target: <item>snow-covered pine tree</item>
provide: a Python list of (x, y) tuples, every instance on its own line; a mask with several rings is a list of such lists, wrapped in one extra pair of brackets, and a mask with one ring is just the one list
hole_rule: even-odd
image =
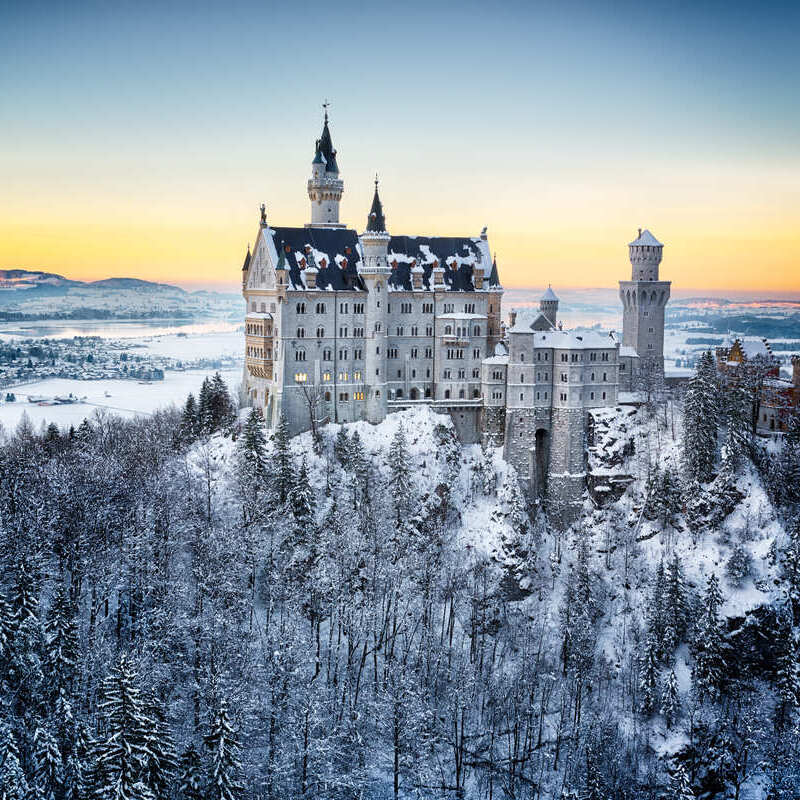
[(309, 537), (309, 528), (313, 523), (316, 504), (313, 492), (311, 488), (309, 474), (305, 455), (291, 487), (290, 500), (290, 506), (294, 521), (295, 537), (298, 542), (308, 543)]
[(29, 800), (34, 797), (33, 790), (27, 780), (20, 763), (20, 753), (14, 733), (8, 725), (0, 723), (0, 799), (5, 800)]
[(262, 482), (266, 480), (268, 473), (268, 460), (266, 448), (266, 439), (263, 428), (264, 422), (260, 408), (253, 408), (248, 415), (239, 440), (242, 454), (249, 473), (256, 480)]
[[(789, 541), (786, 547), (782, 552), (781, 565), (782, 576), (788, 585), (789, 596), (792, 603), (794, 618), (800, 618), (800, 519), (797, 519), (789, 532)], [(0, 608), (0, 616), (2, 612)]]
[(179, 800), (204, 800), (204, 787), (205, 781), (200, 757), (194, 745), (190, 743), (182, 755), (180, 761), (180, 773), (177, 793)]
[(667, 656), (672, 653), (683, 639), (686, 633), (688, 624), (688, 604), (683, 569), (678, 554), (674, 553), (667, 565), (665, 573), (665, 580), (663, 609), (664, 617), (664, 651)]
[(281, 414), (273, 436), (275, 455), (275, 485), (279, 501), (281, 505), (287, 502), (294, 482), (294, 476), (288, 424), (284, 415)]
[(369, 462), (366, 451), (357, 429), (353, 433), (350, 439), (349, 460), (350, 469), (353, 474), (352, 486), (354, 510), (360, 505), (367, 487), (369, 472)]
[(224, 428), (228, 428), (235, 420), (236, 414), (233, 402), (231, 398), (226, 384), (219, 372), (216, 372), (210, 382), (210, 412), (212, 423), (212, 430), (216, 431)]
[(481, 493), (487, 496), (495, 494), (497, 479), (493, 461), (493, 449), (485, 443), (481, 445), (481, 452), (475, 468), (476, 476), (476, 484)]
[(645, 648), (641, 658), (640, 675), (640, 705), (642, 712), (646, 715), (650, 715), (656, 712), (658, 705), (658, 644), (651, 633), (646, 639)]
[(722, 598), (716, 576), (712, 573), (708, 580), (703, 602), (702, 616), (698, 623), (694, 643), (694, 686), (700, 698), (716, 699), (719, 695), (723, 677), (722, 634), (718, 613)]
[(211, 380), (206, 376), (201, 386), (197, 408), (197, 433), (208, 435), (213, 431), (213, 423), (211, 393)]
[(785, 726), (800, 702), (800, 665), (798, 661), (800, 649), (789, 619), (781, 627), (782, 634), (778, 643), (778, 652), (776, 674), (776, 680), (779, 703), (777, 711), (777, 721), (780, 728)]
[(13, 611), (8, 603), (7, 603), (1, 588), (0, 591), (0, 663), (8, 656), (13, 638), (14, 626)]
[(39, 607), (38, 592), (29, 556), (26, 554), (19, 558), (16, 571), (14, 584), (12, 588), (11, 601), (12, 617), (15, 628), (19, 626), (28, 619), (38, 620)]
[(142, 779), (147, 755), (146, 744), (152, 729), (152, 721), (147, 717), (139, 690), (136, 684), (136, 673), (128, 657), (123, 654), (103, 681), (100, 690), (101, 700), (97, 708), (105, 719), (104, 736), (96, 742), (97, 782), (94, 794), (96, 798), (112, 798), (116, 800), (153, 800), (154, 796)]
[(660, 662), (664, 655), (663, 649), (665, 636), (666, 622), (665, 604), (666, 590), (666, 580), (663, 560), (660, 560), (653, 579), (649, 606), (647, 610), (648, 648), (651, 641), (655, 648), (656, 662)]
[(683, 450), (685, 475), (689, 479), (705, 483), (710, 480), (715, 462), (718, 427), (718, 395), (716, 373), (716, 367), (711, 353), (708, 351), (700, 357), (695, 374), (690, 381), (686, 394), (684, 406)]
[(676, 768), (672, 778), (673, 797), (677, 800), (695, 800), (696, 795), (693, 790), (686, 770), (680, 763)]
[(341, 425), (337, 433), (334, 443), (333, 449), (334, 457), (345, 470), (349, 469), (350, 440), (347, 434), (345, 427)]
[(676, 675), (673, 668), (668, 674), (664, 683), (661, 699), (661, 710), (668, 728), (672, 728), (680, 713), (680, 700)]
[(34, 733), (33, 741), (34, 751), (34, 770), (37, 799), (46, 800), (55, 800), (62, 797), (64, 788), (62, 756), (55, 738), (46, 728), (37, 727)]
[(149, 723), (145, 732), (142, 780), (156, 798), (167, 798), (171, 796), (178, 768), (174, 741), (161, 703), (156, 698), (150, 697), (144, 705), (144, 714)]
[(736, 542), (726, 563), (726, 572), (731, 583), (736, 587), (740, 587), (751, 574), (752, 566), (752, 557), (750, 553), (741, 542)]
[(51, 680), (51, 688), (56, 695), (71, 687), (77, 664), (80, 657), (77, 626), (75, 619), (75, 611), (69, 601), (68, 591), (61, 584), (54, 594), (52, 603), (48, 613), (45, 628), (48, 662)]
[(191, 392), (188, 396), (182, 412), (179, 433), (179, 439), (186, 445), (193, 443), (196, 439), (200, 428), (199, 417), (199, 410), (194, 396)]
[(242, 768), (239, 745), (230, 720), (226, 704), (223, 700), (213, 717), (209, 732), (204, 741), (210, 753), (210, 771), (205, 797), (209, 800), (238, 800), (244, 796), (244, 787), (241, 781)]
[(403, 426), (399, 424), (391, 443), (387, 457), (390, 476), (389, 480), (396, 516), (396, 523), (399, 525), (405, 517), (410, 509), (413, 495), (413, 488), (411, 476), (411, 462)]

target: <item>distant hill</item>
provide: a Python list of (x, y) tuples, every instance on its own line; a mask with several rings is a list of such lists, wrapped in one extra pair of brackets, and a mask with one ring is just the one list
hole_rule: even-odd
[(72, 280), (61, 275), (38, 270), (9, 269), (0, 271), (0, 313), (3, 319), (77, 318), (94, 319), (144, 317), (171, 317), (182, 318), (197, 316), (241, 314), (242, 301), (237, 295), (205, 291), (189, 292), (177, 286), (134, 278), (110, 278), (93, 281)]

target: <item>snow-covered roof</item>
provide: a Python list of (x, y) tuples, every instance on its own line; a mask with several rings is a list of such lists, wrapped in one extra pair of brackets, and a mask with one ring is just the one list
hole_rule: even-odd
[(534, 335), (534, 347), (564, 349), (610, 349), (617, 347), (617, 338), (613, 332), (604, 332), (593, 330), (565, 330), (533, 331), (527, 324), (520, 327), (519, 320), (509, 333), (529, 333)]
[(542, 301), (554, 301), (558, 302), (559, 299), (550, 286), (549, 285), (543, 294), (541, 298)]
[(662, 243), (658, 241), (648, 229), (645, 229), (640, 231), (638, 238), (628, 244), (631, 246), (648, 246), (663, 247)]
[(635, 348), (631, 346), (621, 345), (619, 352), (620, 357), (624, 357), (639, 358), (638, 354)]
[(478, 313), (456, 312), (452, 312), (439, 315), (439, 318), (446, 319), (468, 320), (471, 319), (486, 319), (486, 315), (476, 314)]
[(485, 358), (482, 363), (486, 364), (497, 365), (507, 365), (509, 358), (507, 354), (505, 355), (496, 355), (489, 357)]
[(273, 319), (273, 315), (268, 312), (264, 312), (246, 311), (246, 319)]

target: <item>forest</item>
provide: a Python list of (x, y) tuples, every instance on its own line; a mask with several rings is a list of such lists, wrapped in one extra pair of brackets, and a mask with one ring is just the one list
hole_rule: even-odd
[(600, 507), (587, 498), (581, 519), (565, 532), (549, 521), (547, 503), (530, 506), (500, 447), (459, 444), (449, 419), (424, 408), (392, 414), (380, 425), (333, 425), (290, 439), (283, 423), (270, 432), (257, 411), (238, 411), (218, 375), (182, 407), (130, 420), (99, 413), (75, 429), (34, 429), (26, 419), (0, 443), (0, 797), (4, 800), (231, 800), (440, 798), (450, 800), (632, 800), (639, 798), (800, 798), (800, 689), (798, 631), (800, 604), (800, 421), (795, 418), (782, 443), (758, 441), (751, 433), (751, 397), (720, 386), (709, 354), (684, 392), (670, 392), (624, 415), (624, 459), (632, 481), (620, 498)]

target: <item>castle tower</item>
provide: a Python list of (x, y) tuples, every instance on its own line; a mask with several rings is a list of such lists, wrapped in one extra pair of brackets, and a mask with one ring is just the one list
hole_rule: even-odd
[(360, 238), (363, 252), (360, 274), (367, 288), (365, 331), (366, 419), (373, 424), (383, 420), (387, 413), (386, 356), (386, 340), (387, 284), (391, 271), (387, 258), (390, 236), (386, 231), (386, 222), (378, 190), (378, 181), (376, 176), (374, 197), (368, 217), (366, 229)]
[(662, 260), (663, 246), (648, 230), (639, 229), (637, 238), (629, 244), (629, 256), (632, 267), (631, 281), (620, 281), (620, 296), (623, 306), (623, 345), (634, 348), (639, 357), (639, 373), (654, 368), (663, 375), (664, 318), (666, 305), (669, 299), (671, 282), (659, 280), (659, 266)]
[(559, 299), (550, 286), (549, 286), (540, 299), (540, 311), (547, 319), (553, 327), (556, 327)]
[(339, 221), (339, 205), (343, 192), (343, 182), (340, 178), (336, 158), (337, 152), (333, 147), (328, 123), (327, 104), (326, 102), (322, 135), (316, 142), (315, 155), (312, 164), (312, 175), (307, 184), (308, 195), (311, 203), (311, 223), (306, 227), (345, 227)]

